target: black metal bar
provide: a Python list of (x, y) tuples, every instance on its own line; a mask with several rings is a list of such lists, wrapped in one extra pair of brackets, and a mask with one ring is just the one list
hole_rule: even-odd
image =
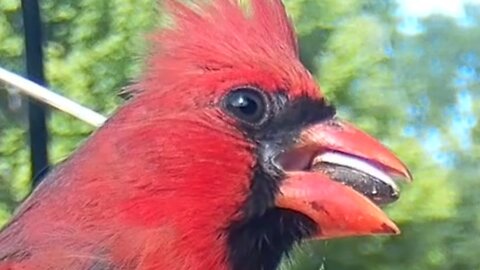
[[(22, 7), (24, 27), (26, 55), (26, 59), (27, 75), (29, 79), (41, 85), (45, 85), (43, 58), (43, 50), (42, 29), (39, 6), (38, 0), (22, 0)], [(48, 137), (48, 133), (46, 123), (46, 115), (47, 113), (45, 105), (29, 98), (28, 108), (29, 126), (29, 135), (31, 159), (32, 176), (34, 176), (33, 185), (38, 184), (42, 177), (37, 176), (43, 175), (48, 165), (48, 153), (47, 149)]]

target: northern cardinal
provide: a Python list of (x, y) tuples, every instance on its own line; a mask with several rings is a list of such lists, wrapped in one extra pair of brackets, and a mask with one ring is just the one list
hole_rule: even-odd
[(237, 270), (276, 269), (282, 257), (294, 244), (303, 239), (318, 239), (379, 234), (397, 234), (399, 230), (377, 205), (394, 201), (398, 196), (398, 189), (392, 178), (398, 176), (407, 180), (412, 178), (405, 165), (377, 141), (336, 116), (334, 107), (326, 101), (311, 75), (299, 62), (296, 36), (280, 0), (251, 0), (248, 8), (234, 0), (216, 0), (191, 7), (172, 0), (167, 5), (175, 24), (153, 36), (151, 53), (145, 72), (134, 88), (134, 97), (122, 107), (66, 161), (53, 170), (19, 208), (13, 218), (0, 234), (0, 269), (104, 269)]

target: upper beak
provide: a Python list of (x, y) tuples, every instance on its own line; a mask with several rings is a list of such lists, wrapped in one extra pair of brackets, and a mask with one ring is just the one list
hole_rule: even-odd
[[(335, 120), (329, 120), (303, 130), (296, 145), (286, 153), (282, 154), (277, 161), (285, 172), (285, 178), (280, 187), (280, 193), (276, 200), (276, 206), (300, 212), (313, 220), (317, 225), (317, 233), (314, 238), (329, 238), (381, 234), (399, 234), (399, 229), (375, 203), (376, 184), (380, 184), (388, 189), (390, 193), (381, 195), (393, 198), (382, 198), (378, 200), (391, 202), (398, 197), (398, 190), (390, 177), (397, 176), (411, 181), (412, 176), (404, 164), (392, 153), (375, 139), (348, 123)], [(368, 179), (359, 188), (354, 179), (354, 183), (342, 180), (356, 175), (344, 172), (358, 172), (368, 176), (363, 180)], [(326, 171), (315, 171), (312, 167), (316, 162), (334, 166)], [(342, 168), (342, 173), (336, 173), (337, 168)]]

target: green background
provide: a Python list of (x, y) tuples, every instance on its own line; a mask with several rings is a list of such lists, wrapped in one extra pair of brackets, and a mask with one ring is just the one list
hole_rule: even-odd
[[(404, 186), (401, 200), (387, 209), (404, 232), (399, 237), (375, 237), (306, 244), (284, 265), (285, 269), (401, 270), (406, 269), (480, 269), (480, 230), (479, 195), (480, 125), (476, 123), (480, 107), (480, 8), (471, 6), (466, 9), (466, 20), (460, 23), (452, 18), (433, 16), (417, 20), (417, 34), (406, 34), (400, 30), (404, 21), (396, 13), (397, 8), (394, 1), (370, 0), (285, 0), (299, 34), (303, 61), (317, 78), (323, 90), (338, 107), (341, 115), (379, 138), (396, 152), (410, 167), (415, 178), (414, 185)], [(41, 0), (41, 6), (47, 40), (45, 46), (47, 75), (51, 88), (99, 112), (110, 114), (122, 103), (117, 93), (139, 74), (146, 45), (145, 34), (160, 23), (160, 13), (154, 0)], [(12, 90), (0, 92), (0, 224), (4, 223), (17, 204), (28, 193), (31, 180), (26, 130), (25, 101)], [(0, 0), (0, 66), (24, 74), (22, 27), (20, 0)], [(52, 162), (56, 163), (67, 157), (92, 131), (91, 127), (62, 113), (51, 112), (48, 123), (51, 134), (50, 153)]]

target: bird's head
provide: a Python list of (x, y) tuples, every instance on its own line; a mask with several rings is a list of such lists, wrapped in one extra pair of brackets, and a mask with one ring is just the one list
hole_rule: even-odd
[(139, 195), (132, 208), (136, 220), (165, 219), (179, 227), (188, 227), (192, 234), (208, 232), (225, 242), (228, 247), (228, 257), (235, 270), (246, 266), (262, 265), (263, 269), (275, 268), (282, 254), (298, 241), (307, 238), (323, 239), (340, 237), (398, 233), (399, 229), (378, 206), (397, 200), (399, 189), (392, 178), (412, 179), (402, 162), (376, 140), (335, 115), (335, 108), (327, 101), (311, 75), (299, 61), (296, 36), (280, 0), (252, 0), (245, 6), (234, 0), (215, 0), (208, 4), (189, 6), (173, 1), (166, 2), (173, 19), (173, 25), (152, 36), (153, 45), (145, 74), (133, 88), (138, 90), (134, 97), (106, 126), (117, 132), (114, 139), (123, 159), (124, 176), (131, 174), (132, 184), (139, 177), (145, 178), (138, 189), (150, 191), (149, 196)]

